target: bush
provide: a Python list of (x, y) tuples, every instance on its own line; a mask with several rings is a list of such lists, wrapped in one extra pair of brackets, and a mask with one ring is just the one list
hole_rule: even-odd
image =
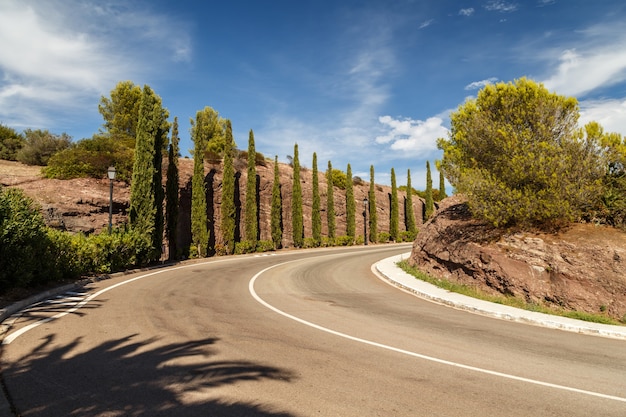
[(387, 243), (389, 242), (391, 237), (389, 233), (387, 232), (379, 232), (377, 236), (378, 242), (379, 243)]
[(243, 240), (243, 241), (235, 243), (235, 248), (234, 253), (237, 254), (243, 254), (252, 253), (256, 251), (256, 243), (253, 241), (247, 240)]
[(64, 133), (60, 135), (53, 134), (46, 130), (34, 130), (28, 129), (24, 131), (24, 141), (23, 145), (16, 155), (17, 161), (29, 165), (46, 166), (51, 156), (61, 151), (70, 147), (71, 143), (71, 137)]
[(306, 249), (307, 248), (315, 248), (320, 246), (319, 242), (315, 241), (317, 240), (311, 237), (307, 237), (305, 238), (304, 238), (302, 247)]
[(335, 239), (335, 246), (352, 246), (354, 243), (354, 238), (353, 238), (349, 236), (337, 236)]
[(0, 159), (7, 160), (15, 161), (17, 156), (18, 151), (24, 146), (24, 138), (13, 129), (0, 123)]
[(259, 240), (257, 243), (256, 252), (264, 252), (273, 251), (276, 249), (274, 245), (274, 242), (270, 240)]
[(338, 188), (342, 190), (346, 190), (347, 178), (346, 173), (340, 170), (336, 169), (332, 169), (332, 172), (333, 186)]
[(400, 240), (403, 242), (412, 242), (416, 239), (417, 235), (417, 233), (416, 232), (406, 231), (402, 231), (400, 234)]

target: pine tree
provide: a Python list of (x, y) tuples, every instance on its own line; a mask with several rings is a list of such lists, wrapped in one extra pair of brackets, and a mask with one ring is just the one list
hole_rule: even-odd
[(250, 129), (248, 145), (248, 156), (246, 196), (245, 213), (245, 239), (253, 243), (255, 248), (258, 240), (258, 232), (257, 191), (256, 157), (254, 134)]
[(432, 190), (432, 180), (430, 166), (429, 161), (427, 161), (426, 194), (425, 212), (424, 217), (425, 215), (425, 220), (429, 219), (433, 213), (434, 209), (434, 206)]
[(312, 207), (312, 237), (317, 247), (321, 244), (321, 227), (322, 229), (319, 185), (318, 170), (317, 161), (317, 157), (316, 153), (313, 153), (312, 182), (312, 192), (313, 196)]
[(293, 242), (295, 247), (303, 247), (303, 212), (302, 189), (300, 181), (300, 167), (297, 142), (294, 147), (293, 166), (293, 181), (292, 212)]
[(356, 233), (356, 206), (354, 197), (354, 193), (352, 175), (351, 165), (348, 163), (346, 174), (346, 234), (354, 240)]
[(406, 218), (405, 223), (407, 229), (414, 238), (417, 233), (417, 227), (413, 208), (412, 195), (413, 191), (411, 181), (410, 168), (407, 172), (407, 186), (406, 197), (405, 216)]
[(275, 156), (274, 169), (274, 178), (272, 190), (271, 215), (271, 233), (272, 239), (275, 249), (280, 249), (282, 246), (282, 204), (281, 189), (279, 171), (278, 156)]
[(442, 200), (447, 197), (447, 196), (445, 188), (445, 180), (443, 172), (440, 167), (439, 170), (439, 200)]
[(191, 136), (194, 143), (194, 171), (192, 179), (192, 193), (191, 224), (192, 240), (193, 244), (197, 249), (199, 257), (205, 257), (208, 252), (209, 235), (207, 213), (206, 188), (204, 170), (204, 153), (209, 136), (206, 128), (208, 123), (207, 111), (211, 108), (206, 108), (202, 111), (197, 111), (195, 125), (192, 120)]
[(333, 174), (332, 165), (330, 161), (328, 161), (327, 180), (327, 215), (328, 237), (329, 239), (334, 240), (335, 236), (335, 221), (334, 198), (334, 193)]
[(230, 120), (226, 120), (226, 127), (225, 134), (226, 140), (224, 149), (221, 206), (221, 228), (223, 243), (227, 254), (234, 254), (235, 240), (235, 218), (236, 214), (235, 199), (235, 176), (233, 160), (234, 144), (234, 140), (232, 134), (232, 126)]
[(399, 238), (399, 207), (397, 190), (396, 177), (394, 168), (391, 168), (391, 186), (392, 190), (391, 194), (390, 225), (390, 237), (394, 242), (398, 242)]
[(169, 260), (173, 260), (178, 259), (178, 250), (177, 243), (178, 235), (177, 230), (178, 226), (179, 204), (179, 170), (178, 163), (179, 153), (178, 120), (175, 116), (172, 128), (171, 138), (168, 151), (168, 159), (166, 189), (166, 234), (169, 244)]
[(369, 204), (369, 240), (374, 243), (378, 242), (377, 241), (377, 220), (376, 203), (376, 199), (374, 177), (374, 167), (375, 166), (371, 165), (370, 170), (370, 181), (369, 198), (368, 196)]

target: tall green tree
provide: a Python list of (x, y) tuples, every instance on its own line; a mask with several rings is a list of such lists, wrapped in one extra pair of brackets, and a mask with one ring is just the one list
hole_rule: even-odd
[(368, 200), (369, 202), (369, 240), (374, 243), (377, 242), (378, 233), (377, 232), (377, 220), (376, 199), (375, 186), (374, 171), (374, 167), (372, 164), (370, 167), (370, 184)]
[(233, 159), (234, 147), (234, 139), (233, 139), (231, 122), (227, 118), (225, 135), (226, 139), (224, 151), (223, 166), (222, 192), (221, 201), (221, 229), (224, 246), (227, 254), (234, 254), (235, 242), (236, 213), (235, 200), (235, 176)]
[(352, 175), (351, 165), (349, 164), (347, 165), (346, 178), (346, 235), (354, 239), (356, 235), (356, 206), (354, 196), (353, 182)]
[(109, 97), (101, 97), (98, 109), (104, 120), (103, 131), (109, 135), (119, 140), (127, 146), (134, 148), (137, 135), (137, 126), (139, 119), (139, 114), (142, 94), (142, 90), (140, 86), (136, 85), (131, 81), (120, 81), (111, 92)]
[(24, 146), (24, 137), (12, 128), (1, 123), (0, 124), (0, 159), (7, 160), (15, 161), (17, 156), (18, 151)]
[(391, 168), (391, 198), (390, 221), (390, 238), (395, 242), (399, 242), (399, 206), (397, 189), (396, 176), (394, 168)]
[(274, 175), (272, 191), (271, 212), (271, 235), (274, 247), (279, 250), (282, 246), (282, 205), (281, 188), (279, 171), (278, 156), (275, 156), (274, 167)]
[(413, 203), (412, 198), (413, 190), (411, 182), (411, 177), (410, 168), (407, 171), (407, 183), (406, 198), (405, 215), (406, 221), (405, 219), (406, 228), (414, 237), (417, 233), (417, 227), (415, 219), (415, 214), (413, 208)]
[(495, 225), (560, 223), (578, 218), (587, 206), (595, 203), (601, 194), (600, 180), (605, 172), (605, 166), (599, 159), (597, 141), (592, 137), (580, 135), (577, 123), (579, 115), (578, 104), (575, 98), (567, 98), (550, 92), (541, 84), (523, 78), (511, 83), (501, 83), (487, 86), (479, 92), (476, 99), (467, 101), (451, 114), (451, 127), (448, 140), (440, 139), (438, 145), (443, 151), (442, 168), (445, 176), (457, 191), (467, 196), (470, 209), (474, 215)]
[(147, 239), (152, 245), (152, 252), (149, 256), (150, 260), (157, 259), (161, 249), (163, 226), (163, 217), (162, 210), (163, 194), (161, 180), (161, 154), (164, 138), (166, 137), (169, 126), (167, 122), (167, 111), (162, 107), (161, 100), (147, 84), (143, 89), (139, 114), (131, 190), (129, 219), (131, 227), (143, 238)]
[(303, 221), (303, 213), (302, 186), (300, 182), (300, 167), (297, 142), (294, 146), (293, 167), (292, 216), (292, 228), (293, 242), (295, 247), (302, 247), (304, 238)]
[(255, 247), (258, 240), (259, 231), (258, 224), (258, 215), (257, 208), (258, 204), (257, 197), (257, 184), (256, 161), (256, 153), (254, 135), (253, 131), (250, 129), (248, 144), (247, 171), (246, 200), (245, 207), (245, 239), (253, 243)]
[(425, 208), (425, 212), (424, 214), (425, 220), (429, 219), (432, 215), (434, 211), (434, 205), (432, 187), (432, 179), (430, 165), (429, 161), (427, 161), (426, 169), (427, 167), (426, 177)]
[(192, 244), (196, 247), (199, 257), (204, 257), (208, 254), (209, 234), (207, 212), (206, 189), (204, 167), (204, 154), (206, 147), (206, 142), (209, 140), (214, 129), (213, 116), (218, 114), (211, 107), (206, 107), (202, 110), (197, 112), (195, 121), (191, 119), (191, 136), (194, 143), (194, 150), (193, 154), (194, 162), (194, 171), (192, 181), (191, 229), (192, 235)]
[(447, 197), (445, 186), (445, 178), (443, 172), (440, 167), (441, 166), (438, 166), (439, 174), (439, 200), (442, 200)]
[(168, 163), (166, 177), (166, 234), (169, 245), (169, 260), (174, 260), (178, 259), (178, 249), (177, 245), (178, 235), (179, 197), (179, 168), (178, 159), (180, 155), (179, 145), (178, 120), (176, 116), (173, 122), (170, 142), (168, 152)]
[(327, 180), (327, 216), (328, 236), (331, 240), (335, 238), (336, 225), (335, 222), (334, 197), (333, 172), (331, 161), (328, 161)]
[(321, 231), (322, 227), (321, 214), (319, 185), (318, 170), (317, 155), (314, 151), (313, 155), (312, 170), (312, 192), (313, 196), (312, 205), (312, 237), (317, 247), (321, 244)]

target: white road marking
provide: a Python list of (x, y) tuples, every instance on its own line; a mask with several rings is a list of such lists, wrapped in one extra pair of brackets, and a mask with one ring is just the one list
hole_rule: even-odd
[(360, 343), (384, 349), (406, 355), (441, 364), (498, 377), (561, 390), (606, 399), (618, 401), (626, 403), (626, 398), (599, 393), (551, 383), (527, 378), (467, 365), (421, 354), (353, 336), (330, 329), (307, 321), (285, 312), (271, 305), (261, 298), (256, 292), (254, 288), (254, 284), (259, 277), (266, 272), (274, 268), (298, 261), (298, 260), (281, 263), (265, 268), (253, 276), (249, 282), (249, 291), (253, 298), (261, 304), (271, 310), (285, 317), (305, 325), (330, 334)]

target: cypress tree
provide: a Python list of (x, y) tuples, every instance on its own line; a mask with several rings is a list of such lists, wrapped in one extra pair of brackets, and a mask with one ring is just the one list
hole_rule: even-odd
[(430, 218), (434, 210), (434, 205), (432, 191), (432, 180), (430, 166), (429, 161), (427, 161), (426, 194), (425, 200), (426, 200), (425, 214), (424, 215), (426, 220)]
[(391, 194), (390, 227), (390, 237), (394, 242), (398, 242), (399, 238), (399, 207), (397, 190), (396, 177), (394, 168), (391, 168), (391, 186), (392, 190)]
[(356, 204), (354, 198), (353, 180), (352, 177), (351, 165), (348, 163), (346, 174), (346, 234), (354, 240), (356, 233)]
[(231, 120), (226, 120), (225, 138), (226, 140), (224, 149), (223, 166), (222, 192), (221, 211), (221, 229), (224, 246), (227, 254), (234, 254), (235, 240), (235, 218), (236, 214), (235, 199), (235, 176), (233, 160), (234, 142), (232, 134)]
[(258, 240), (258, 224), (257, 201), (257, 190), (256, 167), (256, 152), (255, 148), (254, 133), (250, 129), (248, 145), (247, 172), (246, 201), (245, 208), (245, 239), (253, 243), (255, 247)]
[(210, 123), (207, 116), (207, 112), (211, 108), (206, 108), (202, 111), (198, 111), (196, 115), (196, 123), (192, 122), (191, 134), (194, 145), (194, 171), (192, 179), (192, 193), (191, 224), (192, 240), (193, 244), (197, 249), (199, 257), (205, 257), (208, 251), (209, 234), (207, 212), (206, 191), (204, 169), (204, 154), (208, 138), (207, 134), (207, 125)]
[(300, 168), (297, 142), (294, 147), (293, 166), (293, 181), (292, 212), (293, 242), (295, 247), (303, 247), (303, 212), (302, 189), (300, 181)]
[(155, 226), (152, 237), (154, 251), (153, 260), (157, 260), (161, 257), (165, 224), (165, 219), (163, 209), (163, 205), (165, 198), (165, 192), (163, 186), (163, 174), (162, 170), (163, 150), (167, 149), (168, 136), (170, 125), (167, 119), (170, 113), (162, 107), (161, 99), (158, 95), (154, 95), (155, 101), (153, 112), (154, 123), (156, 128), (154, 149), (155, 148), (153, 163), (154, 169), (152, 185), (153, 187), (155, 210)]
[(332, 165), (330, 161), (328, 161), (327, 180), (327, 214), (328, 236), (332, 241), (335, 237), (335, 221), (334, 198), (334, 187), (333, 180)]
[[(154, 110), (156, 103), (154, 94), (149, 86), (145, 85), (142, 91), (136, 134), (136, 140), (131, 188), (129, 221), (132, 227), (153, 251), (155, 250), (153, 236), (155, 229), (156, 212), (153, 180), (156, 170), (154, 165), (155, 149), (155, 137), (157, 133), (157, 126), (155, 125)], [(141, 259), (140, 263), (154, 257), (151, 253), (147, 259)]]
[(312, 182), (312, 191), (313, 195), (312, 208), (312, 236), (316, 246), (319, 246), (321, 243), (321, 227), (322, 229), (319, 185), (318, 170), (317, 161), (317, 157), (316, 153), (313, 153)]
[(417, 233), (417, 229), (413, 207), (412, 196), (413, 191), (411, 181), (410, 168), (407, 172), (407, 189), (406, 194), (405, 221), (406, 227), (413, 237), (414, 238)]
[(178, 258), (178, 250), (177, 245), (178, 233), (177, 233), (179, 209), (179, 172), (178, 161), (179, 153), (178, 120), (175, 116), (172, 128), (171, 138), (168, 151), (168, 159), (166, 189), (166, 233), (169, 244), (169, 260), (174, 260)]
[(279, 250), (282, 246), (282, 204), (281, 189), (279, 171), (278, 156), (275, 156), (274, 169), (274, 178), (272, 190), (271, 215), (271, 235), (274, 247)]
[(447, 195), (445, 189), (445, 180), (443, 172), (440, 167), (439, 170), (439, 199), (442, 200), (447, 197)]
[(377, 241), (377, 222), (376, 203), (376, 199), (374, 177), (374, 167), (375, 166), (371, 165), (370, 170), (370, 186), (368, 200), (369, 198), (369, 238), (371, 242), (376, 243)]

